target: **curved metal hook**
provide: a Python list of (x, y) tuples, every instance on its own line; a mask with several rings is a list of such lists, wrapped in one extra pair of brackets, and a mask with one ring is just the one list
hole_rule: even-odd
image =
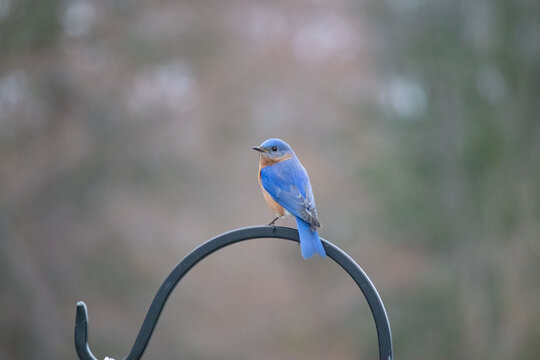
[[(241, 241), (259, 238), (279, 238), (299, 242), (298, 231), (289, 227), (258, 226), (252, 226), (233, 230), (222, 234), (204, 243), (195, 249), (180, 262), (167, 277), (159, 289), (149, 309), (133, 346), (125, 360), (138, 360), (142, 357), (165, 304), (172, 291), (180, 280), (191, 268), (208, 255), (224, 247)], [(392, 360), (393, 356), (391, 331), (386, 311), (379, 295), (369, 278), (358, 264), (344, 252), (336, 246), (326, 240), (321, 239), (327, 255), (337, 263), (352, 277), (363, 293), (369, 305), (374, 318), (377, 331), (379, 346), (379, 360)], [(88, 332), (87, 306), (81, 300), (77, 304), (75, 331), (75, 347), (80, 360), (97, 360), (91, 352), (87, 342)]]

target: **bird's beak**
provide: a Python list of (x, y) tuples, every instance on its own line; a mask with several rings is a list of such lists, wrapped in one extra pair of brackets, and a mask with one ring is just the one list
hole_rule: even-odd
[(252, 149), (262, 153), (264, 153), (268, 152), (267, 150), (259, 147), (252, 147)]

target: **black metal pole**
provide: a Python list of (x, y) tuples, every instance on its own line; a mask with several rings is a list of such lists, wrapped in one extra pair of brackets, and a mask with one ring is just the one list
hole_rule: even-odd
[[(256, 226), (237, 229), (224, 233), (204, 243), (195, 249), (180, 262), (167, 277), (159, 289), (149, 309), (133, 346), (125, 360), (138, 360), (142, 357), (165, 304), (169, 296), (183, 276), (195, 265), (205, 257), (222, 248), (240, 241), (261, 238), (279, 238), (299, 242), (298, 231), (289, 227)], [(391, 330), (386, 311), (377, 291), (368, 277), (358, 264), (344, 252), (333, 244), (321, 238), (327, 255), (337, 263), (352, 277), (363, 293), (369, 305), (374, 318), (379, 344), (379, 360), (393, 360), (393, 355)], [(80, 360), (97, 360), (92, 353), (87, 343), (88, 331), (87, 307), (81, 300), (77, 304), (75, 331), (75, 347)]]

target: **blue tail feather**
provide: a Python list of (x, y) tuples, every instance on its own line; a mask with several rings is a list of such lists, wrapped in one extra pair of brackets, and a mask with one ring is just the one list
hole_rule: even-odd
[(296, 216), (296, 221), (298, 229), (300, 239), (301, 251), (303, 258), (307, 259), (313, 257), (315, 253), (324, 258), (326, 255), (324, 248), (320, 239), (317, 232), (311, 229), (309, 224)]

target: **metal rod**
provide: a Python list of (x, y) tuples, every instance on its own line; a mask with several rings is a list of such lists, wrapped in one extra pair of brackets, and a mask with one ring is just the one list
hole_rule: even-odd
[[(186, 256), (173, 270), (167, 277), (159, 289), (151, 304), (140, 330), (130, 352), (124, 360), (138, 360), (142, 357), (165, 304), (169, 296), (177, 284), (188, 271), (200, 261), (215, 251), (232, 244), (246, 240), (262, 238), (279, 238), (299, 242), (298, 231), (292, 228), (276, 226), (252, 226), (233, 230), (222, 234), (202, 244)], [(379, 294), (369, 278), (358, 264), (348, 255), (329, 241), (321, 239), (327, 255), (342, 267), (353, 279), (360, 288), (370, 307), (376, 326), (379, 345), (379, 360), (392, 360), (393, 356), (391, 331), (387, 314)], [(88, 345), (88, 321), (87, 308), (84, 302), (78, 301), (77, 306), (75, 329), (75, 347), (80, 360), (97, 360), (92, 353)]]

